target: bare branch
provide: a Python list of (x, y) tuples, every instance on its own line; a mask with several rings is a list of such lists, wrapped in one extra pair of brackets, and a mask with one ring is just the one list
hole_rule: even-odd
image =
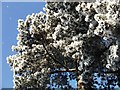
[(68, 72), (75, 72), (77, 70), (75, 69), (70, 69), (68, 70), (58, 70), (49, 72), (49, 74), (59, 73)]
[(119, 70), (113, 71), (108, 71), (102, 73), (109, 74), (116, 74), (120, 73), (120, 68)]

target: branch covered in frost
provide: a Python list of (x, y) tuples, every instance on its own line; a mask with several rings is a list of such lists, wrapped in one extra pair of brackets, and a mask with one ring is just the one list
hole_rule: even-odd
[[(18, 20), (18, 28), (17, 28), (19, 32), (17, 38), (18, 41), (16, 46), (12, 46), (13, 51), (17, 52), (17, 54), (8, 57), (7, 60), (13, 71), (14, 75), (14, 86), (17, 90), (17, 88), (32, 88), (47, 87), (51, 82), (51, 77), (55, 84), (62, 85), (69, 85), (67, 78), (69, 76), (67, 72), (71, 73), (72, 79), (76, 76), (76, 78), (81, 77), (80, 79), (86, 84), (92, 82), (88, 79), (91, 78), (95, 71), (101, 72), (106, 71), (116, 71), (120, 69), (120, 60), (119, 49), (120, 45), (119, 42), (120, 34), (119, 36), (120, 22), (120, 0), (97, 0), (93, 3), (85, 2), (47, 2), (44, 9), (46, 13), (42, 13), (42, 12), (30, 15), (27, 16), (25, 20)], [(54, 78), (49, 74), (53, 74)], [(110, 76), (106, 74), (106, 78)]]

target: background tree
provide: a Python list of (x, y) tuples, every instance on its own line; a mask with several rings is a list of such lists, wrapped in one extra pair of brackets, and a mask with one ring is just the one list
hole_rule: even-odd
[[(69, 90), (73, 89), (69, 84), (70, 80), (76, 79), (77, 85), (78, 90), (91, 90), (98, 89), (94, 86), (104, 90), (107, 89), (109, 90), (117, 85), (120, 86), (120, 55), (119, 51), (120, 44), (119, 46), (120, 32), (119, 34), (120, 26), (120, 0), (98, 0), (94, 3), (82, 2), (47, 2), (44, 9), (45, 13), (42, 12), (26, 16), (26, 20), (18, 20), (18, 29), (19, 33), (17, 37), (18, 42), (16, 46), (12, 46), (12, 49), (18, 53), (8, 57), (7, 60), (13, 71), (14, 75), (14, 87), (15, 89), (42, 88), (46, 88), (50, 89), (53, 86), (60, 88)], [(99, 81), (96, 79), (98, 78), (102, 79)]]

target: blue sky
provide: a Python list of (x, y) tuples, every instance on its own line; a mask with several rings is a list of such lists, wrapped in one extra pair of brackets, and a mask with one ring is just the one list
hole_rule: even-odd
[(10, 67), (9, 66), (6, 62), (6, 57), (10, 55), (15, 54), (15, 52), (12, 52), (11, 47), (14, 43), (15, 46), (17, 42), (16, 39), (18, 32), (16, 28), (17, 28), (17, 23), (18, 19), (25, 19), (25, 18), (28, 14), (37, 13), (41, 11), (42, 11), (42, 9), (45, 4), (44, 2), (35, 2), (37, 3), (29, 2), (22, 2), (24, 3), (20, 2), (19, 3), (17, 2), (3, 2), (2, 5), (2, 88), (12, 88), (13, 86), (13, 81), (12, 83), (13, 77), (12, 71), (10, 71)]

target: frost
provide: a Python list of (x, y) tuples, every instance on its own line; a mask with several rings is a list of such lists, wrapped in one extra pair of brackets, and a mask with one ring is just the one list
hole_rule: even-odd
[[(23, 89), (27, 87), (29, 88), (32, 87), (37, 88), (41, 87), (45, 87), (52, 82), (50, 79), (53, 79), (53, 82), (59, 85), (63, 85), (66, 79), (62, 77), (66, 77), (63, 75), (55, 74), (54, 78), (50, 75), (50, 71), (62, 70), (67, 68), (72, 69), (76, 68), (75, 62), (77, 62), (78, 68), (77, 66), (79, 77), (80, 75), (81, 80), (87, 84), (87, 79), (88, 81), (90, 75), (97, 71), (100, 73), (106, 70), (112, 70), (114, 71), (120, 69), (119, 46), (120, 45), (118, 39), (119, 39), (120, 17), (120, 0), (97, 0), (93, 3), (81, 2), (47, 2), (44, 9), (46, 13), (41, 12), (27, 16), (25, 20), (19, 19), (18, 22), (18, 28), (19, 33), (17, 37), (18, 41), (16, 47), (14, 44), (11, 49), (17, 53), (17, 54), (8, 57), (7, 62), (11, 67), (13, 71), (14, 83), (14, 88), (18, 90), (21, 86)], [(111, 75), (106, 75), (107, 78)], [(61, 78), (56, 76), (62, 76)]]

